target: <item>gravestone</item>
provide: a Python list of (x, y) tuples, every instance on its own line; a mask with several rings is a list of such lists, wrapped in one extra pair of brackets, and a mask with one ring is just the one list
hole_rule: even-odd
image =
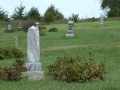
[(22, 74), (23, 78), (24, 76), (28, 76), (29, 79), (39, 80), (44, 78), (44, 72), (40, 70), (42, 70), (42, 69), (40, 61), (40, 54), (39, 39), (40, 41), (39, 36), (39, 31), (35, 26), (31, 26), (28, 30), (27, 39), (27, 63), (26, 64), (27, 72), (23, 72)]
[(8, 26), (8, 30), (12, 30), (12, 25), (9, 24)]
[(100, 22), (100, 26), (104, 26), (103, 19), (103, 15), (101, 13)]
[(74, 22), (70, 20), (69, 22), (68, 20), (68, 30), (66, 36), (67, 37), (74, 37), (74, 34), (72, 28), (74, 24)]
[(22, 21), (21, 23), (20, 21), (18, 26), (21, 28), (22, 28)]
[(15, 45), (17, 49), (18, 47), (18, 40), (16, 35), (15, 37)]
[(39, 29), (39, 23), (37, 21), (35, 24), (37, 29)]

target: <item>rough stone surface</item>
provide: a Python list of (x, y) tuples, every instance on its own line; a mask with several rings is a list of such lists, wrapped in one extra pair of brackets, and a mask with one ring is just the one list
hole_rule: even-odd
[(40, 71), (41, 69), (41, 63), (39, 63), (40, 61), (40, 54), (39, 39), (39, 30), (34, 26), (33, 26), (28, 29), (27, 42), (27, 62), (26, 66), (28, 71)]
[(44, 71), (29, 71), (25, 72), (22, 72), (21, 75), (23, 77), (27, 77), (29, 79), (33, 80), (37, 80), (44, 79)]

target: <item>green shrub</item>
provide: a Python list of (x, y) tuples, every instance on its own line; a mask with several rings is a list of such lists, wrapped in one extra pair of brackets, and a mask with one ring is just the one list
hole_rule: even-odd
[(105, 68), (105, 63), (101, 63), (97, 64), (94, 62), (92, 58), (91, 57), (89, 61), (87, 61), (83, 58), (78, 56), (79, 57), (74, 58), (65, 56), (62, 58), (58, 57), (56, 61), (52, 64), (48, 66), (49, 71), (49, 75), (51, 75), (54, 79), (70, 82), (83, 82), (92, 81), (99, 80), (103, 80), (104, 76)]
[(9, 68), (5, 67), (7, 68), (0, 68), (0, 80), (11, 81), (17, 81), (21, 79), (22, 77), (21, 76), (21, 72), (25, 72), (27, 70), (25, 66), (24, 65), (24, 61), (19, 60), (15, 60), (17, 61), (11, 65), (13, 66)]
[(39, 30), (42, 29), (46, 29), (46, 27), (42, 25), (40, 25)]
[(8, 59), (13, 58), (19, 59), (20, 58), (24, 57), (24, 56), (23, 52), (15, 47), (6, 47), (4, 48), (0, 48), (0, 60)]
[(31, 26), (35, 25), (36, 20), (32, 19), (27, 19), (29, 20), (24, 21), (23, 28), (24, 32), (27, 32), (29, 30), (27, 29), (31, 27)]
[(23, 52), (19, 49), (15, 47), (12, 48), (13, 57), (16, 59), (18, 59), (24, 57), (24, 56)]
[(58, 30), (58, 29), (54, 27), (52, 28), (51, 28), (47, 31), (50, 32), (57, 32)]
[(16, 31), (21, 31), (23, 30), (19, 27), (14, 27), (13, 30)]

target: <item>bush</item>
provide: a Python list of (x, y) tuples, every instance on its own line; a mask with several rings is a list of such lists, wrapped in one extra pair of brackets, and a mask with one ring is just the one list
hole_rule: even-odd
[(29, 28), (34, 25), (35, 25), (35, 23), (36, 21), (32, 19), (29, 19), (24, 22), (23, 27), (24, 32), (27, 32), (28, 31), (28, 27)]
[(23, 30), (19, 27), (14, 27), (13, 30), (16, 31), (21, 31)]
[(21, 72), (25, 72), (27, 70), (25, 66), (24, 65), (24, 61), (19, 60), (15, 60), (17, 61), (11, 65), (13, 66), (9, 68), (5, 67), (7, 68), (1, 68), (0, 71), (0, 80), (11, 81), (17, 81), (21, 79), (22, 77), (21, 76)]
[(13, 58), (19, 59), (20, 58), (24, 57), (24, 56), (23, 52), (15, 47), (6, 47), (4, 48), (0, 48), (0, 60), (8, 59)]
[(51, 75), (54, 79), (70, 82), (82, 82), (80, 83), (90, 81), (100, 80), (103, 80), (104, 76), (103, 73), (104, 75), (105, 69), (105, 63), (101, 63), (97, 64), (94, 62), (92, 58), (91, 57), (89, 61), (85, 61), (84, 58), (80, 57), (79, 56), (75, 58), (65, 56), (62, 58), (58, 57), (56, 61), (52, 64), (48, 66), (49, 71), (49, 75)]
[(52, 28), (51, 28), (47, 31), (50, 32), (57, 32), (58, 30), (58, 29), (54, 27)]
[(46, 27), (42, 25), (40, 25), (39, 30), (42, 29), (46, 29)]

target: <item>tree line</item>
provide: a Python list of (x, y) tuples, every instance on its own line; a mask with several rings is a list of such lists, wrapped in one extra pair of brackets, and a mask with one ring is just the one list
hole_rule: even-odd
[[(46, 22), (48, 23), (49, 22), (53, 22), (55, 20), (61, 20), (65, 19), (64, 15), (57, 9), (55, 7), (53, 4), (50, 5), (45, 12), (44, 15), (41, 15), (38, 9), (39, 8), (34, 7), (30, 8), (30, 9), (27, 13), (25, 10), (25, 6), (21, 5), (23, 4), (21, 2), (20, 6), (15, 7), (14, 12), (11, 16), (11, 18), (13, 18), (15, 20), (22, 20), (33, 19)], [(103, 10), (104, 10), (107, 17), (120, 17), (120, 0), (100, 0), (101, 8)], [(8, 12), (3, 9), (2, 8), (0, 5), (0, 20), (5, 20), (5, 21), (9, 20), (8, 16)], [(79, 14), (74, 14), (74, 13), (68, 18), (75, 21), (76, 23), (79, 19)]]

